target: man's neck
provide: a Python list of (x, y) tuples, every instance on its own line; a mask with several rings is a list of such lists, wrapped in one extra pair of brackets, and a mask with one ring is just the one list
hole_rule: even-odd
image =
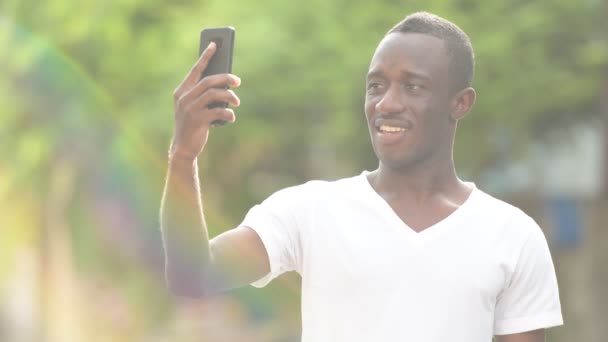
[(438, 163), (431, 166), (395, 169), (381, 163), (378, 169), (370, 174), (369, 181), (373, 188), (379, 193), (388, 194), (392, 197), (408, 198), (416, 202), (421, 203), (425, 202), (429, 199), (438, 196), (450, 198), (459, 198), (464, 194), (468, 193), (468, 188), (457, 176), (452, 159), (451, 158), (442, 163)]

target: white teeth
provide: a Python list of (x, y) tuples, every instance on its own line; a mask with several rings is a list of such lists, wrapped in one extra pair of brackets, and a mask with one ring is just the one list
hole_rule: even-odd
[(378, 129), (382, 132), (405, 132), (406, 130), (406, 129), (402, 127), (398, 127), (385, 125), (381, 125)]

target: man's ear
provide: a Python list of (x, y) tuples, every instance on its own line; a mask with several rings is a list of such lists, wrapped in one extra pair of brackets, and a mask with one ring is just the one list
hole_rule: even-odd
[(472, 108), (475, 102), (476, 96), (475, 90), (471, 87), (468, 87), (461, 90), (453, 96), (451, 104), (451, 110), (450, 114), (451, 118), (457, 121), (463, 118)]

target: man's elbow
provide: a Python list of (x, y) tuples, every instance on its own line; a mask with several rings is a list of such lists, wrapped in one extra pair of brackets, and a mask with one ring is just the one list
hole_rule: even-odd
[(182, 274), (173, 274), (170, 272), (166, 272), (166, 284), (169, 291), (176, 296), (198, 299), (215, 295), (219, 292), (216, 287), (201, 274), (195, 274), (191, 273), (186, 275)]
[(196, 284), (191, 282), (176, 280), (172, 280), (168, 279), (166, 280), (168, 290), (175, 296), (184, 297), (195, 299), (199, 299), (208, 296), (208, 292), (202, 284)]

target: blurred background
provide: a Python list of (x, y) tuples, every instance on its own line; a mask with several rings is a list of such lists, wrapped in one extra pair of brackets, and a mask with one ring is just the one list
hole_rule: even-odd
[(461, 178), (474, 181), (484, 190), (523, 208), (541, 224), (549, 241), (558, 275), (566, 326), (550, 330), (548, 341), (608, 341), (608, 230), (607, 169), (608, 113), (608, 0), (500, 1), (464, 0), (409, 1), (377, 0), (242, 1), (74, 0), (1, 0), (0, 9), (0, 341), (300, 341), (299, 278), (294, 274), (282, 277), (263, 289), (245, 288), (207, 300), (182, 300), (169, 295), (163, 284), (163, 258), (158, 219), (158, 211), (167, 164), (166, 156), (173, 128), (173, 92), (197, 58), (199, 33), (205, 27), (234, 25), (236, 36), (233, 70), (244, 82), (238, 93), (242, 101), (236, 124), (214, 130), (205, 154), (199, 161), (211, 236), (238, 225), (249, 208), (280, 188), (314, 179), (333, 179), (350, 176), (377, 167), (363, 117), (365, 75), (372, 53), (385, 32), (412, 10), (429, 10), (456, 22), (471, 36), (478, 64), (474, 84), (479, 97), (473, 112), (460, 123), (455, 157)]

